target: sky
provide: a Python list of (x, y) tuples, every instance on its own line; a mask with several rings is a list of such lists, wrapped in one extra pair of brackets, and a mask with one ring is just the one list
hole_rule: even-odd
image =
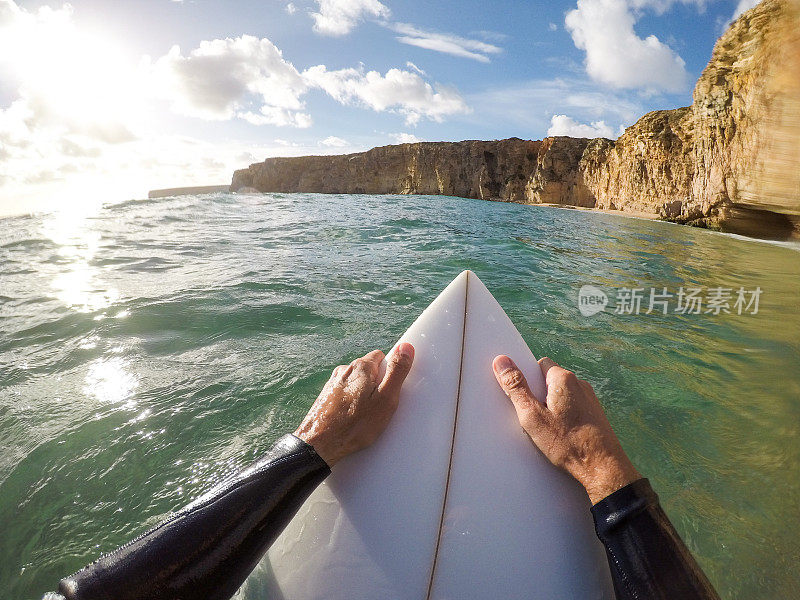
[(757, 0), (425, 0), (113, 0), (34, 1), (0, 0), (0, 215), (141, 197), (154, 188), (229, 183), (233, 170), (268, 157), (352, 152), (394, 143), (516, 137), (536, 140), (548, 135), (615, 138), (647, 111), (689, 105), (693, 85), (709, 58), (715, 41), (734, 17), (755, 4)]

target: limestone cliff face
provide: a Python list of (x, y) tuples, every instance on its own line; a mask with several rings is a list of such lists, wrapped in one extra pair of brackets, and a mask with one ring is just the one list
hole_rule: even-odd
[(231, 189), (248, 186), (264, 191), (340, 193), (401, 194), (440, 194), (485, 199), (499, 199), (518, 202), (522, 201), (528, 173), (535, 169), (541, 142), (512, 139), (500, 141), (468, 141), (453, 143), (433, 143), (427, 142), (380, 147), (361, 153), (336, 156), (317, 156), (293, 158), (272, 158), (235, 173)]
[(595, 199), (598, 208), (660, 212), (665, 216), (673, 217), (680, 213), (679, 206), (691, 200), (694, 171), (693, 157), (694, 125), (690, 107), (668, 111), (656, 111), (647, 114), (625, 132), (616, 142), (603, 139), (592, 140), (581, 158), (578, 168)]
[(531, 172), (525, 187), (524, 201), (529, 204), (546, 203), (587, 207), (595, 207), (595, 198), (588, 187), (580, 170), (576, 168), (590, 141), (586, 139), (563, 137), (550, 137), (543, 140), (540, 146), (535, 170)]
[[(614, 142), (596, 139), (589, 145), (579, 167), (599, 207), (656, 211), (669, 220), (769, 237), (787, 237), (800, 210), (800, 22), (797, 0), (764, 0), (733, 23), (716, 44), (710, 61), (696, 84), (691, 107), (648, 113)], [(780, 164), (783, 178), (776, 173)]]
[[(775, 144), (778, 129), (783, 125), (800, 126), (800, 69), (800, 3), (795, 0), (765, 0), (733, 23), (716, 44), (710, 61), (694, 88), (692, 109), (695, 124), (694, 149), (695, 176), (692, 189), (695, 208), (712, 220), (716, 219), (725, 227), (727, 221), (736, 221), (738, 212), (748, 209), (769, 209), (781, 214), (800, 215), (800, 155), (797, 150), (800, 138), (796, 131), (791, 150)], [(784, 175), (787, 182), (793, 179), (793, 192), (777, 199), (767, 173), (782, 159), (792, 164)]]
[(576, 198), (581, 198), (584, 206), (593, 206), (593, 201), (575, 168), (588, 140), (560, 137), (537, 141), (522, 140), (517, 138), (495, 141), (466, 141), (451, 143), (423, 142), (374, 148), (366, 152), (347, 155), (286, 158), (271, 158), (234, 173), (231, 190), (250, 187), (266, 192), (293, 192), (399, 194), (437, 194), (525, 203), (552, 202), (562, 204), (575, 204)]
[(271, 158), (234, 173), (231, 190), (249, 187), (266, 192), (293, 192), (439, 194), (534, 204), (545, 203), (656, 213), (668, 220), (768, 237), (788, 237), (800, 218), (800, 0), (764, 0), (733, 23), (716, 44), (710, 61), (697, 83), (691, 107), (648, 113), (616, 140), (554, 137), (535, 142), (513, 138), (499, 141), (427, 142), (382, 147), (351, 155)]

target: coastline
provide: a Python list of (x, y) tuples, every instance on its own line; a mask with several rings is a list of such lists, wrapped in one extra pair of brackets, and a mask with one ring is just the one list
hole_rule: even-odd
[(353, 154), (270, 157), (233, 172), (230, 191), (245, 189), (284, 193), (397, 194), (442, 195), (513, 202), (525, 205), (553, 205), (670, 222), (764, 239), (789, 240), (800, 238), (800, 214), (797, 143), (797, 79), (789, 74), (800, 73), (800, 63), (793, 54), (800, 48), (798, 0), (764, 0), (731, 23), (716, 44), (709, 61), (695, 85), (690, 106), (651, 111), (627, 128), (617, 139), (549, 136), (537, 141), (514, 137), (501, 140), (420, 141), (377, 147)]
[(588, 207), (565, 205), (554, 203), (536, 203), (529, 206), (541, 206), (553, 208), (557, 208), (571, 210), (576, 210), (597, 213), (607, 214), (616, 216), (666, 222), (668, 223), (672, 222), (662, 218), (658, 213), (639, 210), (624, 210), (594, 207)]
[[(663, 218), (658, 214), (641, 211), (631, 211), (584, 207), (547, 203), (543, 204), (529, 204), (524, 206), (553, 208), (558, 209), (586, 211), (587, 212), (605, 214), (618, 217), (658, 222), (664, 224), (683, 228), (688, 226)], [(779, 240), (749, 236), (736, 233), (723, 231), (711, 228), (687, 225), (692, 228), (704, 231), (710, 234), (719, 235), (743, 241), (767, 244), (789, 249), (796, 252), (800, 252), (800, 238), (793, 237), (786, 240)]]

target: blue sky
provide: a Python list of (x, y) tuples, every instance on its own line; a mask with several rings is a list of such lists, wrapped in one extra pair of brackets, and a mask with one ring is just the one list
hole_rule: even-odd
[(402, 141), (482, 139), (563, 135), (616, 137), (646, 111), (690, 104), (692, 86), (709, 58), (714, 43), (734, 14), (754, 5), (754, 0), (646, 0), (486, 1), (328, 0), (180, 0), (36, 2), (0, 0), (0, 213), (36, 208), (43, 201), (67, 204), (83, 196), (111, 199), (143, 195), (151, 187), (228, 182), (232, 170), (268, 156), (349, 152)]

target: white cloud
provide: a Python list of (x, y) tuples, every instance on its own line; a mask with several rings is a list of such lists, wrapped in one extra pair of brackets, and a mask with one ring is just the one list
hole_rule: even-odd
[[(586, 72), (594, 80), (617, 88), (636, 88), (651, 92), (659, 91), (678, 92), (685, 90), (688, 82), (688, 77), (683, 59), (655, 36), (651, 35), (644, 39), (637, 36), (634, 30), (635, 18), (626, 0), (578, 0), (577, 8), (566, 14), (565, 25), (577, 47), (586, 51)], [(647, 6), (660, 7), (666, 6), (668, 0), (634, 0), (633, 4), (643, 7)]]
[(740, 15), (754, 7), (759, 4), (760, 0), (739, 0), (739, 1), (733, 15), (732, 20), (737, 19)]
[(377, 18), (388, 19), (390, 15), (389, 8), (377, 0), (316, 0), (319, 6), (319, 12), (310, 13), (314, 21), (313, 29), (318, 33), (334, 36), (341, 36), (349, 34), (358, 24), (366, 18)]
[(548, 26), (549, 30), (552, 31), (557, 31), (558, 29), (558, 27), (556, 23), (550, 22)]
[(276, 107), (262, 106), (257, 113), (249, 111), (238, 113), (237, 116), (251, 124), (259, 126), (264, 125), (289, 126), (300, 128), (309, 128), (313, 123), (313, 119), (307, 113), (294, 112), (284, 109)]
[(422, 117), (440, 122), (447, 116), (466, 113), (470, 110), (456, 89), (441, 85), (433, 86), (422, 78), (418, 73), (395, 68), (388, 70), (384, 76), (378, 72), (352, 68), (330, 71), (322, 64), (310, 68), (303, 72), (303, 76), (309, 84), (321, 89), (342, 104), (365, 106), (378, 112), (389, 111), (400, 113), (405, 116), (407, 125), (415, 125)]
[[(141, 64), (122, 53), (114, 41), (77, 29), (70, 7), (26, 11), (9, 0), (0, 0), (0, 73), (6, 88), (14, 94), (10, 103), (0, 108), (0, 212), (11, 213), (41, 205), (49, 197), (70, 204), (90, 199), (112, 199), (144, 195), (149, 188), (191, 183), (228, 181), (233, 168), (241, 166), (239, 158), (249, 145), (244, 142), (214, 143), (172, 135), (163, 136), (150, 124), (160, 119), (149, 111), (154, 108), (152, 93), (165, 91), (154, 80), (154, 66), (149, 60)], [(184, 94), (195, 84), (201, 93), (210, 93), (210, 110), (224, 110), (227, 100), (218, 98), (215, 85), (228, 93), (242, 85), (259, 97), (269, 83), (280, 89), (305, 90), (305, 85), (292, 67), (276, 65), (290, 84), (270, 78), (248, 87), (250, 62), (232, 60), (243, 47), (220, 40), (223, 52), (197, 52), (205, 62), (177, 55), (167, 56), (161, 66), (170, 68), (161, 74), (185, 85)], [(267, 106), (291, 111), (297, 96), (289, 93), (289, 99)], [(277, 147), (254, 147), (254, 156), (280, 152)], [(207, 91), (191, 77), (214, 76)], [(263, 53), (252, 58), (271, 66), (278, 60)]]
[(349, 142), (339, 137), (333, 136), (328, 136), (328, 137), (320, 141), (319, 144), (326, 147), (339, 148), (345, 147), (350, 145)]
[[(369, 18), (377, 20), (384, 26), (400, 34), (396, 39), (402, 43), (430, 50), (489, 63), (489, 55), (501, 53), (502, 48), (484, 41), (463, 37), (453, 34), (427, 31), (408, 23), (388, 22), (392, 11), (378, 0), (316, 0), (320, 11), (311, 13), (314, 23), (313, 29), (318, 33), (335, 36), (343, 36), (348, 34), (361, 22)], [(486, 39), (501, 40), (507, 38), (504, 34), (488, 31), (474, 32)], [(294, 11), (294, 5), (290, 3), (287, 7), (290, 13)]]
[(686, 5), (695, 5), (699, 11), (703, 11), (710, 0), (628, 0), (628, 4), (634, 9), (638, 10), (645, 9), (653, 10), (657, 14), (662, 14), (669, 10), (673, 5), (678, 3)]
[(293, 15), (297, 12), (297, 8), (295, 4), (292, 2), (290, 2), (285, 5), (285, 10), (289, 15)]
[(410, 61), (407, 61), (405, 65), (417, 73), (422, 76), (426, 76), (426, 74), (424, 70), (419, 67), (414, 63)]
[(311, 117), (303, 111), (305, 107), (301, 97), (307, 89), (306, 83), (292, 64), (284, 59), (280, 50), (268, 39), (244, 35), (240, 37), (202, 41), (199, 46), (184, 56), (178, 46), (173, 46), (169, 53), (156, 61), (154, 68), (158, 91), (172, 100), (174, 109), (181, 114), (212, 120), (225, 120), (238, 117), (254, 124), (268, 124), (282, 126), (307, 127), (311, 125)]
[(444, 117), (469, 111), (466, 105), (455, 88), (429, 84), (422, 76), (424, 72), (413, 64), (412, 70), (391, 69), (384, 74), (355, 68), (329, 71), (325, 65), (314, 66), (301, 73), (289, 62), (284, 59), (280, 50), (268, 39), (244, 35), (233, 39), (204, 41), (185, 56), (176, 45), (166, 55), (157, 60), (153, 68), (158, 93), (172, 101), (174, 110), (181, 114), (212, 120), (242, 119), (254, 125), (309, 127), (312, 123), (311, 116), (305, 112), (304, 95), (312, 88), (320, 88), (339, 103), (366, 107), (378, 112), (391, 111), (404, 115), (408, 124), (416, 124), (422, 117), (440, 122)]
[(0, 0), (0, 27), (8, 25), (17, 20), (20, 16), (22, 12), (20, 8), (11, 0)]
[(19, 99), (11, 104), (7, 109), (0, 109), (0, 141), (6, 148), (23, 147), (29, 143), (30, 133), (30, 125), (33, 114), (26, 101)]
[(422, 30), (413, 25), (405, 23), (395, 23), (390, 26), (393, 30), (401, 35), (396, 38), (402, 43), (434, 51), (471, 59), (486, 63), (490, 62), (489, 55), (501, 53), (502, 49), (495, 45), (478, 40), (461, 37), (453, 34), (433, 32)]
[(411, 64), (407, 70), (391, 69), (384, 74), (362, 68), (329, 71), (323, 64), (300, 73), (269, 40), (246, 36), (206, 41), (184, 53), (177, 46), (155, 61), (147, 57), (139, 61), (122, 51), (116, 40), (78, 28), (72, 17), (72, 8), (25, 10), (10, 0), (0, 0), (0, 71), (4, 94), (0, 104), (0, 212), (29, 209), (37, 198), (69, 199), (141, 197), (150, 188), (228, 181), (232, 170), (242, 166), (254, 156), (297, 155), (341, 152), (345, 140), (333, 136), (304, 143), (277, 141), (258, 147), (237, 141), (214, 142), (160, 133), (169, 116), (162, 114), (165, 98), (177, 113), (213, 120), (240, 119), (257, 124), (310, 126), (303, 98), (313, 89), (322, 89), (340, 103), (400, 114), (411, 124), (423, 119), (438, 120), (470, 110), (457, 90), (428, 81), (422, 70)]
[(582, 138), (595, 138), (599, 137), (610, 138), (616, 137), (611, 127), (602, 120), (596, 121), (589, 124), (580, 123), (568, 116), (562, 114), (552, 115), (551, 121), (551, 125), (547, 132), (547, 136), (566, 136)]
[(69, 24), (73, 11), (72, 6), (65, 2), (60, 9), (54, 9), (48, 6), (44, 6), (35, 11), (30, 11), (20, 7), (12, 0), (0, 0), (0, 28), (11, 27), (24, 27), (28, 28), (27, 32), (30, 33), (32, 27), (50, 26), (59, 27)]
[(393, 139), (395, 143), (400, 144), (415, 143), (422, 142), (422, 139), (413, 134), (404, 132), (398, 133), (390, 133), (389, 137)]

